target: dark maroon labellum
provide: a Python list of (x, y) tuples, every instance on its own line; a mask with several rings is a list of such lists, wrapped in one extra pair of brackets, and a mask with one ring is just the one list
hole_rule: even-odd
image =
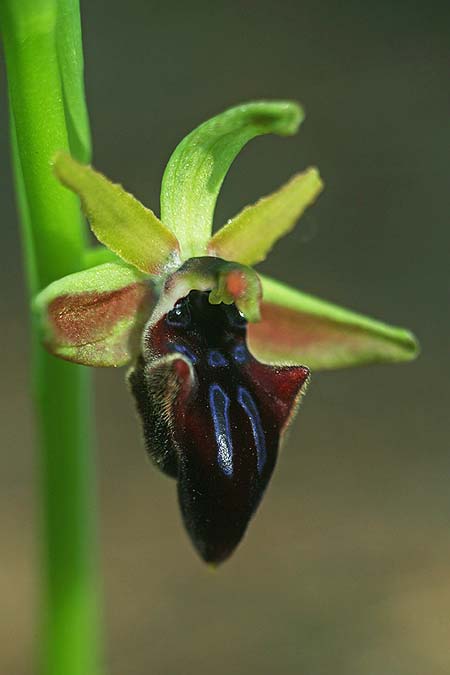
[(241, 539), (262, 497), (276, 463), (281, 436), (295, 408), (301, 390), (309, 376), (308, 368), (293, 366), (273, 367), (260, 363), (249, 353), (246, 343), (247, 322), (234, 305), (210, 304), (207, 292), (192, 291), (154, 325), (149, 325), (144, 336), (144, 354), (130, 375), (130, 383), (142, 419), (147, 449), (152, 459), (163, 472), (177, 479), (180, 506), (185, 524), (194, 544), (205, 561), (220, 563), (231, 554)]

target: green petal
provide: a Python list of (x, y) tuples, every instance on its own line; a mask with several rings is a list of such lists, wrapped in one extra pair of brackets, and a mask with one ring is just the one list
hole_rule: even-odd
[(55, 159), (54, 167), (56, 175), (63, 184), (79, 195), (84, 212), (97, 239), (125, 261), (143, 272), (155, 275), (165, 273), (168, 269), (179, 266), (179, 246), (176, 238), (151, 211), (147, 209), (136, 199), (119, 185), (112, 183), (89, 166), (80, 164), (65, 153), (59, 153)]
[(246, 207), (215, 234), (210, 241), (208, 248), (210, 253), (229, 260), (234, 260), (247, 265), (254, 265), (264, 260), (276, 241), (293, 229), (295, 223), (309, 205), (313, 203), (323, 187), (317, 168), (311, 168), (306, 171), (295, 176), (277, 191), (261, 199), (253, 205)]
[(312, 370), (329, 369), (374, 363), (409, 361), (418, 355), (419, 347), (415, 337), (408, 331), (397, 327), (393, 327), (303, 293), (266, 277), (260, 276), (263, 289), (263, 300), (261, 304), (262, 321), (257, 324), (250, 324), (248, 328), (248, 339), (249, 347), (255, 357), (267, 363), (284, 364), (304, 364)]
[(132, 268), (112, 263), (108, 263), (63, 278), (51, 284), (38, 295), (34, 303), (34, 309), (39, 315), (45, 345), (51, 353), (70, 361), (91, 366), (121, 366), (127, 363), (139, 353), (142, 330), (152, 311), (156, 298), (151, 281)]
[(254, 137), (269, 133), (284, 135), (294, 134), (303, 118), (303, 111), (296, 103), (283, 101), (266, 102), (260, 101), (238, 106), (230, 109), (204, 123), (192, 132), (177, 146), (168, 163), (163, 177), (161, 193), (161, 219), (176, 235), (180, 243), (183, 260), (205, 254), (208, 241), (211, 234), (215, 206), (219, 191), (225, 176), (233, 160), (245, 144)]

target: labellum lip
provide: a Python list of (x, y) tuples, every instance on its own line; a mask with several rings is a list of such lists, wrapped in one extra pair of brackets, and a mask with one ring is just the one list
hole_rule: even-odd
[(240, 541), (263, 495), (275, 467), (281, 438), (309, 375), (308, 369), (300, 366), (273, 367), (258, 362), (247, 349), (246, 340), (247, 323), (234, 305), (211, 304), (206, 291), (192, 291), (154, 324), (149, 324), (144, 335), (143, 355), (129, 378), (142, 420), (149, 454), (161, 470), (177, 479), (180, 506), (186, 529), (204, 561), (217, 564), (228, 558)]

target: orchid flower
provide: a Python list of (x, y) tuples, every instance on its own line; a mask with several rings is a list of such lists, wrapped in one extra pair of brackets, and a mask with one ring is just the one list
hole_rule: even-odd
[(273, 473), (283, 436), (296, 411), (312, 371), (372, 363), (407, 361), (417, 356), (417, 342), (409, 332), (354, 313), (257, 274), (251, 267), (264, 260), (276, 241), (291, 230), (302, 213), (314, 202), (324, 186), (315, 167), (294, 175), (283, 187), (245, 208), (212, 236), (213, 213), (220, 188), (233, 159), (248, 141), (267, 132), (287, 136), (295, 133), (304, 115), (297, 103), (260, 101), (234, 107), (199, 126), (180, 143), (169, 160), (162, 181), (160, 219), (119, 185), (112, 184), (101, 174), (60, 152), (53, 165), (59, 181), (78, 195), (93, 232), (103, 247), (91, 250), (85, 270), (57, 280), (39, 294), (34, 305), (40, 317), (44, 343), (53, 355), (87, 366), (130, 366), (128, 381), (140, 415), (149, 456), (160, 470), (177, 480), (181, 511), (186, 529), (203, 560), (216, 564), (226, 559), (239, 543)]

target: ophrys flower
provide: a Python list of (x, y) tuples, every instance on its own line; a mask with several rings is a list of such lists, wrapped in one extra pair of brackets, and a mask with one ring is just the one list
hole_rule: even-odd
[(182, 141), (169, 160), (163, 179), (161, 195), (161, 220), (125, 191), (89, 167), (78, 164), (66, 154), (55, 159), (55, 173), (64, 184), (78, 194), (94, 234), (107, 248), (93, 250), (88, 261), (109, 260), (53, 283), (38, 296), (35, 304), (41, 316), (45, 344), (55, 355), (89, 366), (118, 366), (130, 363), (129, 382), (141, 417), (149, 456), (162, 471), (176, 479), (183, 520), (196, 548), (206, 561), (218, 563), (227, 558), (239, 543), (272, 475), (282, 438), (308, 382), (309, 370), (412, 359), (417, 354), (417, 344), (410, 332), (388, 326), (317, 299), (255, 273), (251, 266), (263, 261), (275, 242), (290, 230), (323, 188), (319, 173), (314, 167), (298, 174), (277, 191), (245, 209), (212, 236), (212, 221), (217, 196), (228, 168), (240, 149), (253, 137), (267, 133), (293, 135), (302, 119), (302, 110), (292, 102), (255, 102), (233, 108), (201, 125)]

